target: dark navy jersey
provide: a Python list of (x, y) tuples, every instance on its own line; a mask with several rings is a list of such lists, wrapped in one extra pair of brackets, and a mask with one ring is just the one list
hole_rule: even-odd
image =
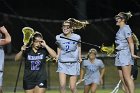
[(47, 79), (46, 64), (46, 57), (48, 54), (47, 50), (44, 48), (40, 48), (36, 53), (31, 49), (33, 48), (28, 48), (24, 51), (23, 55), (25, 59), (25, 63), (24, 74), (24, 80), (33, 82), (37, 82), (41, 80), (45, 80)]

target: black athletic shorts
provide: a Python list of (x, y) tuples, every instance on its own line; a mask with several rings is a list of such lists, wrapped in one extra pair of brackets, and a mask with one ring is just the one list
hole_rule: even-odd
[(31, 82), (24, 80), (23, 81), (23, 89), (25, 90), (29, 90), (35, 88), (35, 86), (37, 86), (41, 88), (47, 88), (47, 80), (44, 80), (36, 82)]
[(132, 67), (131, 74), (133, 76), (134, 80), (136, 80), (138, 75), (138, 69), (137, 65), (133, 65)]

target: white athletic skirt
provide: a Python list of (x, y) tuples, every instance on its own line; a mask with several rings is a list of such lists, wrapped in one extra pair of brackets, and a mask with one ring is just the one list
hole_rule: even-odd
[(117, 51), (117, 52), (115, 60), (115, 66), (123, 66), (130, 65), (134, 65), (134, 61), (131, 55), (131, 53), (129, 49), (125, 49), (127, 50), (123, 50)]
[(57, 72), (61, 72), (66, 74), (69, 75), (79, 75), (80, 73), (80, 63), (78, 62), (72, 62), (74, 63), (70, 62), (64, 62), (66, 63), (61, 62), (58, 62), (58, 67)]

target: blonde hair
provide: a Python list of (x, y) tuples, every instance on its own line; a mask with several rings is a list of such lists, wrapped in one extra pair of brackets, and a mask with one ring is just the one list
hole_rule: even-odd
[(64, 21), (64, 23), (62, 24), (69, 23), (70, 24), (70, 28), (72, 28), (74, 30), (78, 29), (82, 29), (82, 28), (86, 27), (87, 23), (88, 24), (90, 23), (87, 21), (80, 21), (76, 19), (72, 18), (67, 19), (69, 20)]
[(88, 59), (90, 57), (88, 56), (92, 53), (95, 53), (93, 54), (97, 55), (97, 50), (93, 48), (91, 48), (88, 53), (87, 56)]
[(135, 44), (137, 49), (139, 49), (139, 45), (140, 45), (139, 41), (137, 37), (134, 33), (132, 33), (132, 37), (134, 44)]
[(129, 10), (129, 12), (120, 12), (117, 16), (116, 14), (115, 18), (120, 17), (120, 18), (125, 20), (126, 23), (132, 16), (132, 14)]

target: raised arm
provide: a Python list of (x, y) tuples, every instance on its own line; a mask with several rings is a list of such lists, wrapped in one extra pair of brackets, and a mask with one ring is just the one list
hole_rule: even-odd
[(0, 26), (0, 33), (2, 33), (6, 36), (5, 37), (4, 39), (0, 39), (0, 45), (5, 45), (11, 42), (11, 37), (7, 30), (3, 25), (1, 28)]
[(53, 58), (56, 58), (56, 52), (51, 48), (47, 45), (45, 47), (49, 53)]
[(43, 39), (43, 42), (41, 43), (43, 47), (45, 47), (50, 55), (51, 56), (54, 58), (56, 58), (56, 52), (46, 44), (46, 43)]
[(18, 61), (22, 59), (23, 51), (27, 50), (26, 49), (26, 45), (24, 45), (21, 47), (21, 51), (16, 54), (15, 57), (15, 61)]

